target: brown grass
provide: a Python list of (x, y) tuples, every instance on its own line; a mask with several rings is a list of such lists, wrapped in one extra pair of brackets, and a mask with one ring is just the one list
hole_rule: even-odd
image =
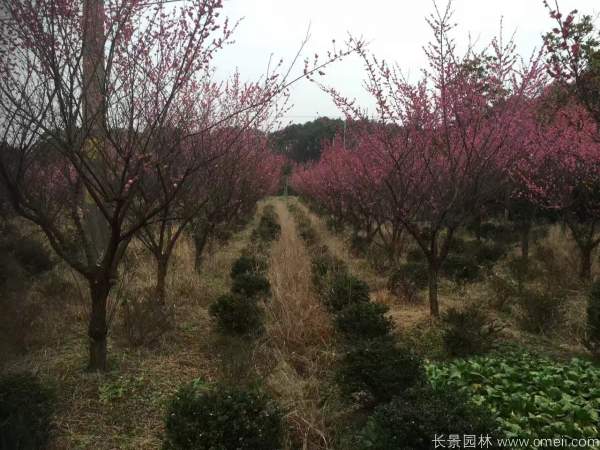
[(263, 358), (271, 361), (270, 372), (266, 379), (267, 385), (288, 412), (287, 419), (295, 446), (308, 449), (330, 448), (330, 437), (328, 433), (328, 407), (322, 403), (328, 396), (323, 392), (324, 380), (328, 377), (335, 356), (332, 327), (329, 316), (312, 290), (310, 259), (304, 244), (297, 234), (294, 222), (282, 200), (275, 200), (274, 204), (282, 227), (280, 239), (272, 245), (269, 267), (269, 277), (272, 287), (272, 297), (265, 306), (267, 319), (265, 340), (260, 345), (259, 351)]

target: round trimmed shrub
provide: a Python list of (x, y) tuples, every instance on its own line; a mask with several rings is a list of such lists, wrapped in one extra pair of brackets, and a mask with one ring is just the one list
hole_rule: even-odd
[(234, 262), (231, 268), (230, 275), (232, 279), (245, 274), (263, 274), (267, 269), (267, 263), (263, 258), (259, 258), (255, 256), (242, 255)]
[(370, 302), (359, 302), (348, 305), (338, 313), (335, 319), (335, 323), (338, 331), (351, 341), (365, 339), (369, 339), (389, 336), (392, 329), (392, 322), (384, 315), (389, 309), (387, 306)]
[(348, 305), (359, 302), (369, 302), (369, 286), (363, 281), (348, 273), (338, 273), (334, 275), (325, 298), (325, 303), (329, 310), (333, 312), (339, 311)]
[(343, 394), (349, 397), (358, 397), (366, 403), (378, 403), (390, 401), (394, 397), (400, 395), (408, 389), (423, 382), (425, 378), (424, 368), (421, 360), (408, 350), (396, 347), (390, 339), (381, 339), (381, 338), (360, 342), (343, 356), (336, 374), (336, 380)]
[(37, 241), (32, 239), (23, 238), (11, 245), (13, 254), (17, 261), (32, 275), (37, 275), (48, 271), (53, 268), (53, 263), (49, 253), (43, 245)]
[(428, 286), (429, 280), (428, 269), (428, 265), (426, 261), (411, 261), (399, 266), (396, 277), (402, 278), (410, 282), (419, 289), (422, 289)]
[(466, 435), (485, 436), (489, 435), (495, 437), (492, 441), (496, 446), (497, 426), (494, 419), (488, 411), (470, 404), (465, 396), (455, 390), (445, 389), (432, 389), (429, 385), (425, 387), (411, 390), (405, 395), (397, 397), (389, 403), (377, 407), (357, 437), (354, 448), (380, 450), (428, 450), (433, 448), (436, 435), (447, 439), (450, 434), (458, 434), (461, 440)]
[(282, 448), (283, 429), (282, 424), (282, 414), (277, 406), (264, 394), (256, 391), (222, 387), (213, 388), (199, 387), (193, 383), (180, 388), (168, 405), (165, 428), (164, 450), (278, 450)]
[(480, 269), (472, 256), (464, 255), (448, 255), (442, 266), (443, 273), (449, 278), (455, 281), (464, 283), (473, 282), (479, 277)]
[(0, 450), (37, 450), (46, 448), (51, 428), (51, 420), (54, 410), (54, 394), (52, 390), (41, 384), (37, 377), (30, 374), (11, 374), (0, 377)]
[(279, 237), (281, 230), (280, 223), (279, 225), (277, 215), (272, 205), (269, 205), (264, 208), (263, 213), (259, 221), (256, 231), (259, 238), (260, 239), (265, 242), (269, 242), (275, 240)]
[(316, 254), (311, 260), (311, 265), (312, 279), (313, 283), (317, 288), (319, 290), (323, 289), (328, 283), (328, 279), (333, 278), (338, 273), (346, 273), (348, 269), (344, 261), (332, 255), (327, 248), (326, 246), (319, 248)]
[(451, 308), (443, 315), (443, 328), (442, 335), (445, 349), (450, 356), (461, 357), (484, 353), (491, 350), (496, 340), (499, 329), (496, 324), (488, 320), (487, 316), (478, 308), (471, 306), (463, 310)]
[(225, 334), (242, 335), (253, 335), (260, 334), (263, 329), (263, 315), (262, 311), (254, 299), (250, 299), (236, 294), (226, 294), (218, 298), (214, 303), (210, 305), (209, 313), (216, 323), (218, 329)]
[(270, 291), (270, 284), (268, 279), (263, 275), (252, 273), (245, 273), (237, 275), (233, 280), (232, 288), (231, 289), (233, 293), (239, 294), (248, 297), (265, 297), (269, 295)]

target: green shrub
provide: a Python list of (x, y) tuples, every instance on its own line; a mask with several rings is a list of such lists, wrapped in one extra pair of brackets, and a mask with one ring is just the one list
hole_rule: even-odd
[(336, 374), (336, 379), (342, 393), (348, 397), (357, 397), (364, 403), (378, 403), (390, 401), (394, 397), (400, 395), (408, 389), (421, 383), (424, 378), (424, 372), (421, 360), (408, 350), (396, 347), (390, 339), (374, 339), (360, 342), (345, 353)]
[(364, 255), (368, 252), (370, 245), (370, 240), (365, 237), (359, 234), (355, 233), (350, 237), (350, 248), (353, 253), (357, 255)]
[(425, 262), (425, 256), (421, 248), (419, 247), (413, 247), (408, 250), (406, 254), (406, 258), (407, 262)]
[(270, 291), (270, 284), (268, 279), (263, 275), (252, 273), (247, 273), (236, 276), (233, 280), (231, 291), (234, 293), (249, 297), (265, 297), (269, 295)]
[(436, 436), (442, 439), (442, 444), (447, 447), (449, 435), (458, 435), (460, 440), (461, 449), (463, 436), (468, 435), (479, 437), (489, 435), (493, 440), (494, 445), (488, 448), (498, 448), (495, 443), (497, 425), (489, 412), (482, 408), (469, 404), (467, 396), (450, 389), (439, 389), (435, 390), (427, 386), (422, 388), (414, 389), (386, 404), (377, 407), (367, 421), (365, 426), (358, 435), (354, 448), (380, 450), (427, 450), (435, 447), (434, 442)]
[(392, 329), (392, 322), (384, 315), (389, 309), (387, 306), (370, 302), (358, 302), (349, 304), (338, 313), (335, 319), (335, 323), (338, 331), (351, 341), (376, 338), (389, 336)]
[(369, 302), (369, 286), (363, 281), (348, 273), (341, 272), (334, 275), (324, 300), (326, 305), (330, 311), (335, 312), (339, 311), (348, 305), (359, 302)]
[(387, 286), (390, 292), (395, 295), (401, 297), (409, 303), (415, 304), (420, 302), (421, 298), (419, 294), (419, 288), (414, 282), (407, 278), (405, 274), (402, 270), (396, 269), (389, 275)]
[(522, 313), (521, 318), (521, 323), (524, 330), (536, 333), (544, 333), (553, 329), (561, 322), (563, 315), (563, 307), (566, 301), (565, 295), (563, 292), (541, 287), (535, 289), (525, 289), (519, 297), (519, 301)]
[(53, 262), (50, 256), (50, 254), (42, 244), (35, 240), (26, 238), (21, 238), (18, 241), (11, 245), (13, 255), (22, 266), (32, 275), (37, 275), (49, 271), (53, 266)]
[(443, 315), (443, 340), (446, 351), (450, 356), (461, 357), (484, 353), (492, 349), (500, 329), (494, 322), (489, 321), (485, 314), (478, 308), (473, 305), (463, 310), (451, 308)]
[(200, 386), (195, 382), (180, 388), (168, 405), (165, 423), (165, 436), (163, 449), (170, 450), (278, 450), (282, 448), (283, 429), (282, 424), (282, 414), (276, 405), (265, 395), (256, 391), (222, 387), (209, 388)]
[(328, 230), (335, 233), (339, 233), (343, 232), (344, 228), (344, 225), (342, 221), (333, 216), (329, 216), (326, 221), (326, 226)]
[(398, 272), (397, 276), (402, 277), (407, 280), (414, 284), (418, 289), (422, 289), (428, 286), (429, 280), (428, 269), (428, 265), (426, 261), (419, 261), (421, 262), (413, 261), (400, 265), (397, 271)]
[(348, 269), (344, 261), (334, 256), (328, 251), (327, 247), (322, 247), (317, 250), (311, 260), (312, 281), (318, 291), (322, 291), (338, 273), (347, 273)]
[(218, 298), (209, 308), (209, 313), (215, 321), (217, 326), (220, 331), (226, 334), (241, 335), (255, 335), (260, 333), (263, 329), (263, 313), (256, 301), (236, 294), (227, 294)]
[(37, 450), (46, 448), (51, 428), (51, 420), (54, 410), (54, 394), (52, 390), (42, 385), (36, 377), (30, 374), (13, 374), (0, 377), (0, 450)]
[(280, 225), (278, 221), (277, 215), (272, 205), (267, 205), (264, 209), (261, 217), (257, 226), (256, 231), (258, 238), (265, 242), (269, 242), (278, 239), (281, 231)]
[(528, 353), (510, 353), (506, 354), (493, 354), (466, 359), (460, 359), (447, 363), (431, 364), (427, 366), (428, 378), (435, 387), (445, 387), (465, 392), (473, 403), (484, 406), (494, 413), (500, 429), (506, 436), (532, 440), (541, 437), (567, 436), (574, 438), (597, 436), (600, 406), (600, 397), (598, 387), (600, 383), (600, 368), (587, 361), (574, 359), (567, 363), (562, 363)]
[(596, 357), (600, 357), (600, 281), (596, 281), (592, 286), (588, 299), (587, 312), (587, 317), (586, 336), (585, 343), (588, 348)]
[(264, 274), (267, 269), (267, 265), (266, 261), (262, 258), (257, 257), (252, 255), (242, 255), (234, 262), (231, 268), (230, 275), (232, 279), (233, 279), (240, 275), (247, 274)]
[(475, 249), (474, 254), (476, 261), (481, 265), (485, 267), (490, 267), (494, 265), (498, 260), (504, 256), (506, 252), (506, 248), (500, 244), (494, 243), (490, 243), (482, 242), (477, 245)]
[(467, 283), (475, 281), (480, 276), (480, 269), (478, 264), (474, 260), (472, 256), (458, 254), (449, 254), (442, 265), (443, 274), (454, 281), (462, 283)]

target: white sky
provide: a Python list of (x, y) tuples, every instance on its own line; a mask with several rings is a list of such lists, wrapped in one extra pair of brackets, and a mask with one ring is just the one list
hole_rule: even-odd
[[(431, 32), (424, 18), (433, 11), (433, 0), (224, 0), (224, 13), (232, 20), (243, 18), (235, 35), (235, 43), (223, 51), (215, 62), (220, 74), (230, 73), (237, 67), (244, 79), (250, 80), (265, 72), (270, 54), (277, 62), (281, 56), (288, 62), (297, 51), (310, 23), (311, 37), (303, 55), (312, 57), (316, 52), (322, 55), (330, 48), (332, 39), (339, 43), (344, 42), (349, 32), (368, 41), (370, 49), (378, 56), (400, 64), (405, 74), (416, 77), (426, 64), (422, 47), (430, 40)], [(506, 37), (516, 31), (516, 41), (520, 54), (528, 56), (541, 45), (541, 35), (554, 26), (541, 0), (454, 0), (454, 20), (458, 25), (454, 34), (458, 45), (466, 44), (469, 34), (483, 46), (498, 32), (502, 17)], [(327, 95), (311, 82), (303, 80), (294, 85), (291, 91), (292, 108), (285, 120), (302, 123), (319, 116), (340, 117), (339, 112)], [(361, 87), (364, 73), (359, 57), (353, 56), (326, 69), (327, 76), (321, 78), (326, 84), (335, 86), (347, 96), (356, 97), (361, 105), (370, 106), (371, 100)], [(560, 0), (561, 12), (567, 13), (573, 9), (595, 17), (600, 11), (600, 0)], [(303, 57), (293, 73), (300, 74), (303, 67)], [(441, 9), (445, 6), (445, 0), (437, 0)]]

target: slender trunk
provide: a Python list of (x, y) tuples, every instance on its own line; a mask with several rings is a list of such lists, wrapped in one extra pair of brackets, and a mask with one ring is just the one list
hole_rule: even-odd
[(200, 272), (203, 260), (203, 255), (208, 239), (208, 232), (204, 230), (202, 232), (194, 233), (193, 238), (195, 250), (195, 256), (194, 265), (196, 272)]
[(587, 281), (591, 280), (591, 273), (592, 259), (591, 259), (593, 247), (589, 246), (587, 247), (580, 247), (580, 259), (581, 257), (580, 266), (580, 277), (583, 281)]
[(530, 240), (531, 230), (531, 222), (527, 221), (521, 225), (521, 257), (523, 262), (523, 266), (526, 271), (528, 267), (529, 255)]
[(428, 277), (429, 279), (429, 294), (430, 312), (431, 316), (435, 318), (439, 318), (438, 288), (438, 269), (437, 265), (430, 262), (429, 265)]
[(88, 331), (89, 341), (89, 370), (94, 371), (105, 371), (107, 368), (107, 334), (108, 330), (106, 312), (107, 314), (107, 300), (110, 290), (110, 284), (108, 280), (95, 280), (90, 282), (90, 289), (92, 305)]
[(157, 257), (157, 264), (156, 271), (157, 269), (156, 277), (157, 275), (156, 288), (156, 297), (157, 301), (160, 305), (164, 305), (166, 300), (166, 280), (168, 269), (168, 256), (162, 255)]

